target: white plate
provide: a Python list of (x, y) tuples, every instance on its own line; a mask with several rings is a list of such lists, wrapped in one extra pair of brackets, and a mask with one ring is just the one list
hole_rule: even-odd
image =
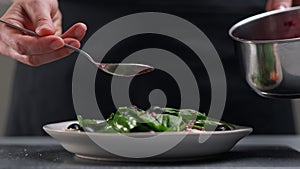
[[(73, 131), (68, 131), (66, 130), (69, 125), (73, 123), (77, 123), (77, 121), (70, 121), (64, 122), (50, 124), (43, 126), (43, 129), (51, 136), (61, 143), (62, 146), (68, 151), (75, 154), (79, 157), (89, 159), (123, 161), (156, 161), (189, 160), (203, 158), (229, 151), (240, 139), (248, 135), (252, 132), (252, 128), (247, 127), (237, 126), (235, 130), (225, 131), (205, 131), (197, 133), (170, 132), (158, 133), (133, 133), (124, 135), (111, 133), (89, 133)], [(169, 146), (170, 142), (179, 138), (183, 139), (179, 143), (165, 151), (165, 149)], [(158, 146), (162, 153), (153, 154), (158, 150)], [(147, 139), (150, 138), (156, 138), (159, 134), (159, 139), (155, 140)], [(133, 139), (139, 141), (134, 143), (132, 141)], [(142, 142), (138, 139), (145, 139)]]

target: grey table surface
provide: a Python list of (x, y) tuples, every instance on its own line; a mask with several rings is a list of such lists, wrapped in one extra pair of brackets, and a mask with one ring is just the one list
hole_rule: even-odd
[(146, 168), (144, 169), (165, 168), (167, 169), (172, 168), (300, 168), (300, 136), (294, 135), (269, 136), (263, 135), (251, 135), (241, 140), (230, 152), (206, 158), (193, 161), (179, 162), (180, 161), (164, 162), (147, 162), (130, 162), (98, 161), (81, 159), (63, 149), (57, 141), (49, 137), (0, 137), (0, 168), (53, 168), (68, 168), (73, 169), (82, 168), (86, 169), (99, 168)]

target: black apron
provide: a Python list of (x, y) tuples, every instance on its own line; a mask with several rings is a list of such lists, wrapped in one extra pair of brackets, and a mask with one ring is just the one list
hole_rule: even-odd
[[(230, 122), (253, 127), (256, 134), (290, 134), (295, 132), (291, 104), (289, 100), (278, 100), (262, 98), (256, 94), (249, 88), (240, 72), (239, 60), (234, 53), (234, 45), (228, 34), (229, 28), (239, 20), (264, 11), (266, 0), (245, 1), (241, 0), (191, 0), (187, 1), (179, 0), (137, 0), (133, 1), (119, 0), (84, 1), (80, 0), (61, 0), (60, 5), (63, 15), (63, 26), (64, 30), (80, 20), (88, 25), (88, 31), (83, 43), (97, 30), (109, 22), (125, 15), (140, 12), (163, 12), (173, 14), (183, 18), (191, 22), (201, 29), (208, 37), (216, 48), (220, 56), (225, 70), (227, 82), (227, 100), (222, 120)], [(21, 63), (17, 63), (6, 131), (6, 135), (43, 135), (42, 125), (50, 123), (77, 119), (72, 100), (72, 76), (77, 53), (63, 59), (46, 65), (33, 68)], [(179, 42), (157, 35), (140, 35), (128, 39), (124, 42), (115, 46), (106, 56), (107, 61), (116, 61), (123, 58), (113, 58), (121, 55), (125, 56), (141, 49), (152, 47), (163, 48), (171, 51), (180, 56), (192, 52)], [(174, 89), (163, 83), (165, 78), (157, 72), (155, 76), (150, 77), (148, 81), (138, 80), (134, 82), (136, 93), (132, 92), (131, 98), (135, 104), (142, 108), (146, 108), (148, 106), (146, 89), (162, 88), (167, 90)], [(102, 76), (96, 80), (96, 94), (101, 112), (111, 112), (115, 110), (111, 98), (109, 88), (111, 76), (98, 71), (97, 76)], [(199, 110), (208, 111), (210, 104), (210, 89), (206, 89), (209, 83), (202, 82), (208, 79), (205, 73), (200, 73), (205, 70), (202, 64), (190, 60), (188, 64), (199, 73), (200, 88), (201, 96), (207, 96), (208, 100), (202, 99)], [(165, 92), (170, 94), (171, 101), (168, 100), (168, 106), (177, 107), (178, 97), (170, 92)], [(157, 82), (163, 82), (157, 86)]]

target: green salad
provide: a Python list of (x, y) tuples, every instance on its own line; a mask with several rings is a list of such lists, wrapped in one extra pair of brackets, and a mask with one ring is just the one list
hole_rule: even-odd
[(217, 131), (234, 130), (234, 125), (213, 119), (208, 117), (204, 114), (198, 111), (190, 109), (159, 108), (156, 108), (155, 111), (146, 111), (139, 109), (135, 107), (120, 107), (116, 112), (111, 114), (105, 121), (101, 121), (92, 119), (88, 119), (84, 118), (80, 115), (77, 116), (79, 124), (71, 124), (67, 129), (73, 130), (84, 131), (88, 132), (109, 133), (116, 133), (149, 132), (178, 132), (185, 131), (189, 132), (198, 131), (209, 131), (213, 130)]

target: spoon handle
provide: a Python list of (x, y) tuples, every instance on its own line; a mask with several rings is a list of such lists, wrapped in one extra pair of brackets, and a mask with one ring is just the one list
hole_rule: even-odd
[(5, 23), (3, 24), (7, 24), (6, 25), (19, 30), (27, 33), (34, 36), (40, 36), (38, 34), (33, 31), (32, 31), (28, 29), (24, 28), (14, 25), (2, 20), (0, 20), (0, 22)]
[(81, 54), (87, 57), (87, 59), (98, 67), (101, 65), (101, 64), (97, 62), (87, 53), (83, 50), (80, 49), (68, 44), (63, 45), (67, 48), (71, 49), (78, 53), (79, 54)]

